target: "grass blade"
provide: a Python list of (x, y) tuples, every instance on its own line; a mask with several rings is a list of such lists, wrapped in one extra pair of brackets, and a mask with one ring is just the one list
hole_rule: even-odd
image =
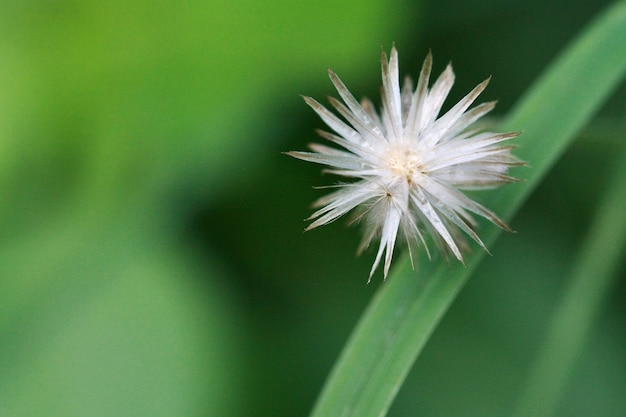
[[(407, 259), (400, 261), (386, 283), (380, 287), (344, 349), (329, 378), (312, 413), (312, 417), (349, 416), (367, 417), (385, 415), (412, 365), (434, 329), (462, 287), (484, 256), (482, 250), (469, 257), (466, 267), (450, 266), (436, 260), (430, 261), (420, 258), (417, 272), (412, 271)], [(609, 96), (623, 76), (626, 69), (626, 56), (623, 49), (626, 44), (626, 2), (621, 1), (604, 11), (558, 59), (538, 81), (511, 114), (502, 130), (520, 130), (524, 132), (517, 155), (531, 164), (525, 182), (514, 184), (491, 194), (484, 200), (486, 205), (509, 220), (580, 129)], [(492, 245), (501, 231), (489, 226), (482, 235), (487, 245)]]
[(532, 368), (514, 415), (516, 417), (545, 417), (553, 415), (570, 373), (591, 329), (593, 321), (610, 289), (617, 278), (616, 270), (619, 266), (626, 243), (626, 218), (623, 214), (626, 201), (626, 151), (622, 151), (616, 160), (612, 181), (604, 193), (604, 199), (600, 202), (588, 236), (583, 245), (578, 260), (574, 265), (572, 276), (562, 301), (555, 311), (548, 329), (547, 336)]

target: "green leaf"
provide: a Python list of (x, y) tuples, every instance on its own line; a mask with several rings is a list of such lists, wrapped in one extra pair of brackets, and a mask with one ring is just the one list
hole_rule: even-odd
[(620, 264), (626, 242), (626, 218), (623, 214), (626, 196), (626, 151), (617, 156), (610, 184), (604, 192), (604, 196), (599, 205), (588, 235), (573, 268), (572, 274), (562, 300), (556, 308), (540, 351), (535, 360), (514, 414), (517, 417), (531, 416), (540, 417), (553, 415), (576, 359), (582, 350), (592, 327), (593, 321), (618, 276), (616, 272)]
[[(422, 256), (417, 263), (419, 269), (413, 273), (407, 258), (399, 263), (385, 284), (381, 286), (356, 328), (334, 368), (312, 412), (312, 417), (331, 416), (381, 416), (385, 414), (414, 362), (438, 323), (485, 254), (481, 250), (469, 258), (466, 267), (447, 265), (439, 260), (429, 261)], [(626, 57), (622, 46), (626, 44), (626, 2), (618, 2), (601, 14), (557, 60), (537, 82), (514, 110), (502, 127), (502, 131), (523, 130), (517, 155), (531, 166), (524, 171), (526, 181), (489, 194), (485, 201), (486, 205), (507, 219), (511, 218), (578, 132), (617, 86), (626, 69)], [(491, 247), (501, 232), (494, 227), (484, 229), (483, 237), (486, 244)]]

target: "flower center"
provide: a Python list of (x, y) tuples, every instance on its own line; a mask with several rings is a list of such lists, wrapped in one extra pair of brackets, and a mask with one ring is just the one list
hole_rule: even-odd
[(416, 175), (423, 174), (424, 171), (419, 154), (412, 149), (401, 148), (399, 149), (393, 149), (389, 150), (386, 160), (389, 169), (393, 176), (403, 178), (411, 185)]

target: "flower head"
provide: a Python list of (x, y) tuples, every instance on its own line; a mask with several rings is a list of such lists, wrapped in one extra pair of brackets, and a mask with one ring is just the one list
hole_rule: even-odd
[(482, 82), (443, 115), (438, 115), (455, 80), (450, 64), (429, 89), (432, 55), (426, 57), (415, 90), (409, 77), (400, 90), (398, 71), (398, 55), (394, 46), (389, 61), (382, 51), (382, 107), (379, 115), (367, 98), (358, 102), (335, 73), (329, 70), (329, 76), (343, 101), (330, 97), (329, 102), (343, 120), (312, 98), (304, 97), (305, 101), (335, 133), (319, 131), (320, 136), (339, 147), (310, 144), (311, 152), (287, 152), (289, 156), (331, 167), (326, 171), (351, 180), (331, 187), (336, 190), (313, 203), (317, 210), (306, 220), (313, 220), (306, 230), (330, 223), (349, 212), (354, 212), (357, 220), (365, 224), (365, 232), (359, 253), (376, 238), (380, 239), (377, 254), (370, 273), (370, 280), (384, 255), (384, 278), (388, 273), (399, 233), (410, 248), (421, 245), (428, 251), (424, 235), (428, 233), (443, 252), (450, 252), (463, 263), (462, 251), (467, 247), (463, 232), (487, 250), (474, 230), (476, 222), (472, 214), (484, 217), (505, 230), (511, 229), (492, 212), (459, 190), (492, 188), (516, 180), (506, 174), (510, 166), (523, 164), (509, 153), (513, 147), (501, 143), (519, 134), (483, 132), (468, 127), (495, 107), (495, 102), (484, 103), (467, 110), (487, 85), (490, 79)]

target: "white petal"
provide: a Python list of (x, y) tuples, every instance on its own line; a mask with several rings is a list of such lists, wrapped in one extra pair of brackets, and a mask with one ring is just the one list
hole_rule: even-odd
[(417, 189), (412, 190), (411, 197), (413, 202), (443, 239), (447, 245), (459, 261), (463, 261), (462, 255), (458, 247), (441, 219), (421, 189), (417, 188)]
[(405, 140), (410, 141), (416, 138), (421, 128), (424, 111), (424, 106), (428, 93), (428, 84), (432, 66), (432, 54), (429, 52), (423, 64), (417, 86), (412, 98), (409, 114), (408, 113), (405, 129)]
[(365, 98), (361, 100), (361, 104), (365, 112), (369, 115), (371, 119), (382, 133), (384, 137), (386, 134), (386, 130), (385, 130), (379, 115), (375, 112), (375, 107), (370, 99)]
[(434, 122), (424, 133), (425, 140), (423, 142), (424, 146), (428, 147), (436, 144), (459, 119), (465, 111), (475, 100), (486, 87), (489, 82), (489, 78), (477, 86), (445, 114)]
[(366, 180), (350, 184), (347, 184), (342, 188), (337, 191), (319, 199), (314, 203), (314, 207), (322, 207), (311, 215), (307, 220), (317, 219), (312, 223), (304, 230), (309, 230), (318, 226), (329, 223), (358, 206), (373, 200), (380, 200), (383, 195), (378, 186)]
[[(340, 79), (333, 71), (329, 70), (329, 75), (339, 94), (348, 107), (350, 112), (341, 113), (352, 125), (360, 131), (362, 130), (367, 132), (372, 136), (380, 140), (384, 140), (384, 136), (374, 120), (370, 116), (363, 108), (359, 102), (352, 95)], [(349, 114), (350, 119), (355, 119), (362, 128), (363, 129), (358, 129), (358, 126), (347, 118), (344, 113)]]
[(336, 154), (324, 154), (308, 152), (304, 152), (293, 151), (285, 153), (293, 157), (310, 162), (327, 165), (339, 168), (350, 169), (362, 169), (363, 165), (362, 160), (356, 156), (347, 156)]
[(447, 133), (445, 138), (449, 138), (453, 137), (465, 129), (477, 120), (485, 115), (495, 108), (496, 102), (492, 100), (492, 102), (481, 103), (481, 104), (464, 113), (449, 129)]
[[(380, 161), (380, 157), (378, 155), (368, 143), (362, 145), (357, 143), (350, 142), (343, 138), (324, 131), (319, 131), (318, 129), (317, 133), (322, 137), (334, 143), (359, 156), (368, 160), (375, 161)], [(330, 150), (334, 148), (323, 147)], [(308, 146), (312, 148), (313, 144)], [(321, 152), (324, 153), (332, 153), (330, 152)]]
[(393, 47), (389, 61), (387, 63), (387, 57), (383, 50), (381, 54), (381, 63), (383, 87), (383, 99), (384, 107), (383, 112), (387, 115), (383, 119), (387, 118), (389, 122), (388, 138), (389, 142), (394, 143), (402, 136), (402, 121), (401, 96), (399, 84), (398, 67), (398, 59), (397, 50)]
[(310, 97), (302, 97), (305, 101), (322, 119), (328, 126), (341, 136), (354, 143), (361, 144), (364, 142), (361, 136), (356, 131), (339, 119), (339, 118), (329, 111), (322, 105), (314, 99)]
[[(386, 140), (379, 129), (369, 117), (368, 115), (366, 120), (358, 117), (345, 106), (336, 99), (332, 97), (328, 97), (331, 104), (350, 124), (354, 128), (359, 132), (362, 138), (372, 146), (386, 143)], [(362, 114), (366, 115), (364, 109)]]
[(368, 282), (372, 277), (374, 272), (377, 268), (381, 259), (383, 252), (385, 252), (385, 259), (383, 271), (384, 278), (387, 277), (390, 267), (394, 248), (402, 213), (399, 208), (394, 205), (392, 201), (388, 201), (384, 203), (388, 205), (385, 215), (384, 222), (382, 228), (379, 248), (374, 263), (371, 270)]
[(455, 78), (452, 70), (452, 66), (448, 65), (444, 71), (439, 77), (429, 92), (424, 105), (424, 114), (421, 119), (420, 128), (420, 132), (428, 126), (435, 121), (447, 96), (451, 89)]

